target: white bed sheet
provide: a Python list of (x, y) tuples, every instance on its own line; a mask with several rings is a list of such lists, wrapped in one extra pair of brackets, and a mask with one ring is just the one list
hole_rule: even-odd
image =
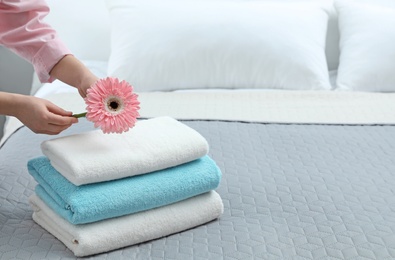
[[(257, 89), (237, 89), (233, 90), (217, 89), (200, 89), (198, 90), (184, 90), (169, 92), (150, 92), (138, 93), (141, 104), (140, 117), (147, 118), (165, 115), (180, 119), (227, 120), (232, 120), (254, 122), (324, 124), (395, 124), (395, 98), (395, 94), (389, 93), (379, 93), (332, 91), (300, 91)], [(85, 104), (75, 88), (69, 86), (59, 81), (55, 81), (50, 84), (44, 84), (35, 92), (35, 96), (47, 99), (65, 109), (78, 113), (85, 111)], [(16, 130), (23, 125), (17, 118), (8, 117), (4, 129), (4, 135), (1, 141), (0, 145)], [(107, 63), (102, 61), (85, 61), (86, 66), (92, 70), (98, 77), (106, 77)], [(330, 71), (330, 77), (333, 84), (336, 79), (336, 71)]]

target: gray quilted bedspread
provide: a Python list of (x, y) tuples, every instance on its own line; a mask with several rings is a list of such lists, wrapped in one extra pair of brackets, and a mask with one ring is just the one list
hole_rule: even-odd
[[(91, 257), (97, 259), (289, 259), (395, 259), (395, 126), (366, 126), (264, 124), (210, 121), (183, 121), (188, 125), (200, 132), (209, 142), (211, 155), (223, 172), (223, 178), (217, 190), (224, 202), (225, 210), (220, 219), (184, 232), (156, 240)], [(35, 183), (27, 172), (26, 165), (28, 159), (41, 155), (40, 143), (52, 136), (36, 135), (26, 128), (22, 128), (13, 135), (0, 150), (0, 259), (69, 259), (75, 257), (63, 244), (31, 220), (32, 211), (27, 201), (28, 196), (32, 194)], [(68, 134), (91, 130), (91, 123), (82, 121), (62, 134)]]

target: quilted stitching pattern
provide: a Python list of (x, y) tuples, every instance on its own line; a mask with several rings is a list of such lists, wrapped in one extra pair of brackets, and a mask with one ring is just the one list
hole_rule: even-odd
[[(395, 258), (395, 156), (395, 135), (394, 126), (287, 125), (227, 122), (185, 121), (199, 132), (210, 142), (210, 154), (223, 171), (223, 179), (217, 191), (224, 200), (225, 212), (220, 219), (199, 227), (167, 237), (92, 257), (96, 259), (391, 259)], [(73, 254), (60, 242), (32, 221), (30, 208), (27, 202), (28, 195), (32, 194), (35, 183), (26, 170), (26, 160), (41, 155), (39, 144), (44, 140), (52, 137), (32, 134), (28, 129), (22, 128), (12, 136), (0, 151), (0, 259), (67, 259), (74, 258)], [(79, 125), (68, 130), (63, 135), (93, 129), (90, 124), (82, 120)]]

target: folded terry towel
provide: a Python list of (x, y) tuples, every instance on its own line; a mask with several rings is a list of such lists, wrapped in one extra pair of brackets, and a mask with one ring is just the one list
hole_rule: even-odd
[(80, 225), (74, 225), (67, 222), (53, 211), (36, 195), (33, 195), (28, 199), (34, 210), (33, 217), (34, 221), (60, 240), (77, 256), (85, 256), (104, 252), (132, 245), (165, 236), (186, 230), (208, 222), (219, 217), (223, 211), (223, 205), (220, 197), (214, 190), (200, 195), (196, 196), (189, 199), (162, 207), (116, 218), (109, 219), (93, 223)]
[(158, 171), (141, 175), (110, 181), (78, 186), (74, 185), (66, 179), (52, 167), (48, 159), (43, 156), (33, 159), (28, 162), (28, 171), (35, 179), (40, 184), (36, 186), (36, 194), (56, 212), (73, 224), (80, 224), (92, 222), (133, 213), (158, 207), (179, 201), (215, 189), (219, 184), (221, 177), (221, 172), (215, 163), (208, 155), (188, 163)]
[(52, 165), (73, 184), (79, 185), (116, 179), (150, 172), (174, 166), (194, 160), (208, 154), (208, 144), (204, 137), (193, 129), (170, 117), (159, 117), (151, 119), (138, 121), (135, 127), (128, 132), (121, 134), (105, 134), (98, 130), (57, 138), (43, 142), (41, 146), (42, 151), (50, 160)]

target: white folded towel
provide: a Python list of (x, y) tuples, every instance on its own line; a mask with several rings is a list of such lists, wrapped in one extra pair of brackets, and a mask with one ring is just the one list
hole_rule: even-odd
[(151, 119), (138, 121), (135, 127), (123, 134), (103, 134), (101, 130), (97, 130), (84, 133), (57, 138), (42, 142), (41, 148), (44, 155), (48, 157), (54, 168), (73, 184), (78, 185), (111, 180), (142, 174), (175, 166), (200, 158), (208, 153), (208, 143), (197, 131), (170, 117), (160, 117)]
[(143, 212), (105, 220), (88, 224), (74, 225), (62, 218), (53, 211), (36, 195), (33, 195), (28, 199), (34, 210), (33, 215), (33, 220), (61, 241), (77, 256), (85, 256), (109, 251), (155, 239), (186, 230), (208, 222), (217, 218), (223, 213), (223, 204), (219, 194), (214, 191), (213, 191), (176, 203)]

